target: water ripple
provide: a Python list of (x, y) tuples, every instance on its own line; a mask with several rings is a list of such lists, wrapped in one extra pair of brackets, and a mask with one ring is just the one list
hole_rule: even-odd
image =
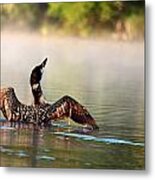
[(72, 133), (58, 132), (53, 133), (56, 135), (67, 136), (81, 139), (86, 141), (90, 141), (101, 142), (108, 144), (123, 144), (135, 146), (144, 146), (144, 143), (134, 142), (127, 140), (120, 139), (114, 138), (101, 138), (89, 135), (80, 134)]
[(8, 148), (0, 147), (0, 152), (2, 153), (6, 153), (8, 155), (12, 155), (10, 156), (14, 155), (22, 158), (23, 157), (29, 157), (29, 155), (23, 150), (13, 150)]
[(14, 127), (4, 126), (0, 126), (0, 129), (3, 130), (15, 130), (15, 128)]
[(57, 158), (53, 157), (44, 155), (40, 156), (35, 157), (38, 159), (36, 160), (48, 160), (53, 161)]

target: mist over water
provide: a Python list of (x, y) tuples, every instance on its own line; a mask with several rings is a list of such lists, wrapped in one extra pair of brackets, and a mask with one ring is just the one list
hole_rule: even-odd
[(14, 87), (18, 97), (23, 103), (30, 104), (33, 102), (29, 84), (29, 77), (32, 69), (35, 65), (40, 63), (44, 58), (48, 57), (48, 62), (44, 72), (42, 83), (43, 89), (46, 99), (53, 102), (64, 95), (69, 95), (73, 97), (88, 108), (90, 112), (96, 120), (100, 128), (99, 132), (94, 132), (85, 136), (78, 133), (71, 132), (81, 128), (78, 124), (73, 124), (69, 127), (63, 122), (57, 122), (57, 125), (50, 130), (36, 133), (31, 130), (24, 130), (16, 131), (5, 128), (0, 130), (2, 139), (0, 149), (2, 160), (2, 165), (7, 166), (25, 166), (48, 167), (96, 168), (144, 169), (144, 41), (116, 41), (93, 38), (89, 39), (70, 37), (56, 37), (52, 35), (46, 37), (33, 33), (15, 33), (1, 32), (1, 87), (10, 86)]

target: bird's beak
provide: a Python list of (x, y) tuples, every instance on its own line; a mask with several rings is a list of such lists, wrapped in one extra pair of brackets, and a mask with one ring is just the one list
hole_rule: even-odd
[(41, 63), (41, 67), (44, 68), (48, 59), (47, 58)]

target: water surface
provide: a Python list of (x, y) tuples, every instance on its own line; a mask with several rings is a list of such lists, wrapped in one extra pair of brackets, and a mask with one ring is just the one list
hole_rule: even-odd
[(123, 169), (144, 169), (144, 72), (144, 46), (143, 42), (115, 42), (91, 39), (63, 38), (50, 37), (46, 38), (35, 34), (9, 34), (2, 31), (1, 48), (1, 85), (14, 87), (18, 98), (23, 102), (29, 104), (33, 101), (29, 85), (29, 76), (32, 68), (46, 57), (50, 59), (45, 70), (42, 84), (46, 98), (52, 102), (67, 94), (73, 97), (87, 107), (96, 121), (101, 130), (94, 132), (88, 132), (79, 125), (74, 123), (69, 126), (66, 121), (56, 122), (52, 128), (47, 130), (36, 131), (32, 129), (24, 129), (16, 130), (2, 125), (0, 131), (1, 140), (0, 144), (1, 162), (1, 166), (38, 167), (75, 168)]

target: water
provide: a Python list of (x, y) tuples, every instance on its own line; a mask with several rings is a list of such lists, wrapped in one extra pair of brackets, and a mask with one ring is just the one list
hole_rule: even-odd
[(1, 126), (0, 132), (1, 140), (0, 150), (1, 156), (1, 166), (35, 167), (72, 168), (122, 169), (144, 169), (144, 149), (145, 145), (144, 140), (144, 46), (143, 42), (116, 42), (91, 39), (63, 38), (49, 37), (45, 38), (35, 34), (7, 33), (2, 31), (1, 48), (1, 82), (2, 86), (11, 86), (15, 88), (18, 98), (23, 102), (29, 104), (33, 101), (29, 85), (29, 76), (32, 68), (43, 60), (43, 58), (48, 57), (49, 61), (45, 70), (42, 84), (46, 98), (52, 102), (66, 94), (73, 97), (87, 107), (95, 119), (101, 130), (90, 133), (79, 125), (72, 122), (70, 127), (65, 121), (56, 122), (51, 129), (36, 131), (32, 129), (13, 129), (6, 126)]

